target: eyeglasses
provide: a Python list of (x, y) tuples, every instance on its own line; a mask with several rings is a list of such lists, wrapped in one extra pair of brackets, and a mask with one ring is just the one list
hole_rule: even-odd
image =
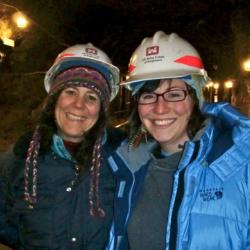
[(142, 93), (138, 98), (138, 104), (146, 105), (149, 104), (157, 103), (159, 97), (162, 96), (165, 101), (168, 102), (177, 102), (185, 100), (186, 96), (188, 95), (188, 91), (187, 90), (179, 89), (170, 89), (172, 90), (168, 90), (163, 93), (159, 94), (153, 92), (151, 93)]

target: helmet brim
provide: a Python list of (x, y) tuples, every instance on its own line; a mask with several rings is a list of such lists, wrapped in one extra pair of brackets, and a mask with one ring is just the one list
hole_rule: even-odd
[(207, 79), (207, 75), (205, 70), (200, 70), (200, 72), (196, 71), (186, 71), (180, 70), (182, 71), (175, 71), (167, 72), (167, 71), (150, 74), (147, 74), (132, 76), (128, 78), (124, 81), (122, 81), (120, 85), (131, 85), (134, 83), (143, 82), (141, 81), (155, 80), (160, 79), (158, 80), (165, 79), (171, 79), (184, 77), (190, 75), (197, 75), (202, 76)]
[(132, 92), (133, 95), (137, 93), (139, 90), (144, 84), (144, 82), (151, 80), (171, 79), (178, 78), (182, 78), (191, 75), (195, 75), (200, 76), (204, 78), (204, 83), (208, 81), (209, 81), (209, 77), (207, 76), (207, 72), (203, 69), (199, 71), (189, 71), (191, 70), (186, 71), (180, 70), (182, 71), (172, 71), (166, 72), (168, 71), (154, 73), (152, 74), (147, 74), (132, 76), (128, 78), (124, 81), (122, 81), (120, 85), (122, 85)]

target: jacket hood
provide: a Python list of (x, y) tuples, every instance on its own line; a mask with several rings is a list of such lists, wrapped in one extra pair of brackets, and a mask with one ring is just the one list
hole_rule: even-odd
[(222, 103), (207, 103), (203, 106), (202, 111), (204, 113), (211, 116), (215, 117), (215, 118), (220, 120), (221, 123), (228, 128), (236, 126), (250, 127), (250, 119), (228, 103), (224, 102), (220, 102)]
[(250, 119), (228, 103), (221, 102), (223, 103), (216, 103), (218, 104), (213, 103), (204, 105), (202, 111), (203, 112), (212, 119), (215, 124), (215, 126), (224, 131), (225, 129), (227, 130), (231, 130), (231, 135), (234, 143), (238, 144), (239, 143), (240, 143), (244, 134), (249, 133), (250, 125)]

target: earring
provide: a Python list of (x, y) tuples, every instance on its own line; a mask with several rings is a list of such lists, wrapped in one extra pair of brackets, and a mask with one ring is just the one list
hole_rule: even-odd
[(139, 146), (140, 143), (144, 141), (146, 143), (148, 142), (147, 135), (147, 131), (143, 124), (139, 127), (139, 128), (137, 132), (132, 137), (129, 141), (128, 147), (128, 151), (130, 151), (135, 148)]

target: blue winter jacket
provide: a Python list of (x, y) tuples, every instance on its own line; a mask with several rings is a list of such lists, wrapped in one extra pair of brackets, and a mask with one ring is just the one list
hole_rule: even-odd
[[(250, 249), (250, 231), (249, 227), (250, 199), (250, 120), (224, 102), (219, 104), (209, 104), (204, 107), (204, 111), (210, 118), (205, 130), (198, 141), (190, 141), (186, 143), (180, 163), (174, 176), (173, 189), (169, 210), (169, 214), (166, 224), (166, 250), (172, 249), (183, 250), (245, 250)], [(115, 201), (115, 212), (113, 224), (110, 233), (110, 240), (106, 250), (130, 250), (126, 232), (126, 227), (144, 180), (147, 169), (152, 156), (151, 152), (156, 143), (141, 146), (132, 152), (127, 152), (127, 144), (125, 141), (109, 159), (118, 182)]]
[(106, 215), (103, 219), (91, 216), (89, 210), (89, 192), (90, 182), (89, 171), (85, 171), (75, 183), (75, 170), (73, 162), (62, 158), (57, 155), (51, 150), (39, 153), (38, 163), (37, 194), (38, 200), (33, 209), (29, 209), (24, 199), (24, 166), (27, 149), (31, 137), (25, 137), (15, 145), (14, 149), (2, 157), (0, 161), (0, 242), (15, 249), (40, 250), (103, 250), (108, 241), (109, 232), (113, 216), (113, 201), (115, 189), (115, 181), (104, 155), (108, 155), (110, 151), (115, 150), (116, 148), (125, 137), (122, 132), (109, 128), (106, 142), (102, 147), (103, 160), (100, 172), (99, 183), (99, 193), (100, 203)]

